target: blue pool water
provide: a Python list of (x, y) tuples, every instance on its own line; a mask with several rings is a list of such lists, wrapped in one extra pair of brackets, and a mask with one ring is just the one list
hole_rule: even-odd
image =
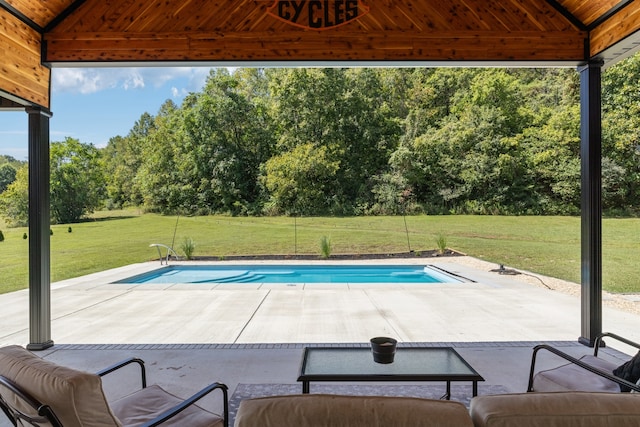
[(154, 284), (187, 283), (342, 283), (458, 283), (462, 280), (441, 270), (429, 266), (379, 265), (348, 265), (343, 266), (329, 265), (233, 265), (221, 266), (199, 265), (171, 265), (143, 274), (121, 280), (115, 283)]

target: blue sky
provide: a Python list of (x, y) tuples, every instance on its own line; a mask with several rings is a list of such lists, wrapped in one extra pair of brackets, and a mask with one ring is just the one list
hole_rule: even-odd
[[(107, 68), (93, 69), (85, 68), (71, 69), (53, 68), (52, 73), (52, 84), (50, 134), (51, 141), (62, 141), (66, 136), (78, 139), (84, 143), (91, 143), (98, 147), (104, 147), (110, 138), (118, 135), (125, 136), (144, 112), (155, 115), (164, 101), (170, 99), (180, 105), (185, 95), (191, 92), (197, 92), (201, 90), (209, 73), (210, 68), (203, 67), (179, 68)], [(0, 112), (0, 154), (9, 155), (19, 160), (27, 160), (28, 154), (27, 114), (22, 111), (17, 112)]]

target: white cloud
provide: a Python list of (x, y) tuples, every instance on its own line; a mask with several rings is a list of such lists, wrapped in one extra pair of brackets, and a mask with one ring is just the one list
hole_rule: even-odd
[(186, 91), (183, 87), (183, 89), (179, 89), (175, 87), (172, 87), (171, 89), (172, 97), (175, 98), (179, 98), (185, 95), (186, 95)]
[(108, 73), (109, 70), (85, 69), (54, 69), (52, 72), (52, 92), (66, 92), (73, 93), (88, 94), (115, 87), (117, 83), (114, 75)]
[(183, 96), (187, 93), (200, 90), (203, 86), (209, 73), (210, 67), (173, 67), (169, 68), (153, 67), (147, 68), (53, 68), (52, 73), (52, 92), (57, 93), (70, 93), (89, 94), (116, 88), (127, 90), (141, 89), (149, 86), (159, 88), (171, 81), (177, 82), (170, 90), (173, 96)]

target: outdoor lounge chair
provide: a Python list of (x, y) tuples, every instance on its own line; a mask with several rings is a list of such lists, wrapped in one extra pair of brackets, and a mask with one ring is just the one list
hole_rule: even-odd
[[(603, 337), (609, 337), (636, 348), (640, 349), (640, 344), (634, 342), (612, 333), (602, 333), (595, 339), (593, 355), (588, 354), (578, 358), (569, 355), (551, 346), (544, 344), (535, 346), (533, 351), (527, 392), (548, 392), (571, 391), (598, 392), (616, 392), (627, 391), (640, 392), (640, 385), (638, 385), (637, 371), (640, 370), (640, 352), (629, 361), (620, 366), (613, 362), (598, 357), (598, 350), (603, 344)], [(551, 369), (536, 372), (535, 368), (537, 353), (542, 350), (548, 351), (570, 362)], [(636, 374), (629, 375), (630, 371), (636, 369)]]
[[(14, 426), (22, 425), (63, 427), (152, 426), (187, 426), (191, 427), (218, 426), (228, 427), (228, 401), (226, 384), (213, 383), (187, 399), (181, 399), (167, 392), (157, 385), (146, 387), (146, 374), (143, 360), (135, 358), (128, 359), (94, 374), (71, 369), (40, 358), (20, 346), (0, 347), (0, 406)], [(142, 388), (129, 395), (108, 403), (102, 388), (101, 377), (130, 364), (138, 364), (141, 370)], [(219, 416), (194, 404), (213, 390), (221, 390), (223, 400), (223, 415)]]

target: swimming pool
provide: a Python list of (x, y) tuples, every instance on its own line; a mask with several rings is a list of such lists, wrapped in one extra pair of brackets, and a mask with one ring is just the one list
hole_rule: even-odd
[(462, 279), (433, 266), (381, 265), (232, 265), (221, 266), (201, 265), (171, 265), (146, 273), (120, 280), (113, 283), (152, 284), (190, 283), (194, 284), (221, 283), (424, 283), (461, 283)]

